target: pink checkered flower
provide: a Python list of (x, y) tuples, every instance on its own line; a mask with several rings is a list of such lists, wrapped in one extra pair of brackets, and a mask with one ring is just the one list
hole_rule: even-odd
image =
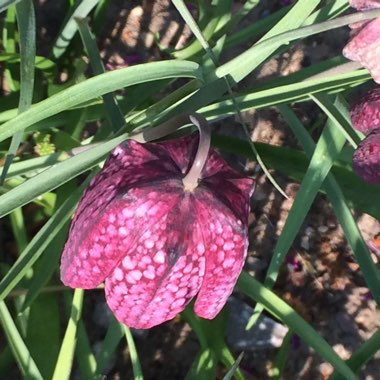
[(214, 318), (224, 305), (232, 291), (242, 268), (247, 252), (247, 223), (250, 197), (255, 181), (243, 177), (229, 167), (214, 150), (210, 149), (196, 186), (189, 188), (184, 184), (184, 176), (192, 170), (193, 160), (197, 157), (198, 135), (193, 135), (179, 140), (142, 144), (129, 140), (117, 147), (108, 158), (103, 168), (93, 180), (83, 195), (75, 214), (61, 261), (61, 277), (64, 284), (71, 287), (89, 289), (94, 288), (104, 281), (107, 303), (119, 321), (133, 328), (149, 328), (174, 318), (197, 295), (194, 310), (198, 316), (209, 319)]
[[(358, 62), (370, 71), (371, 75), (375, 82), (380, 83), (380, 68), (379, 64), (380, 56), (380, 18), (361, 23), (359, 23), (352, 25), (353, 30), (351, 39), (350, 40), (343, 50), (343, 55), (350, 60)], [(380, 7), (380, 0), (350, 0), (350, 5), (359, 10), (366, 10)]]
[(350, 115), (353, 127), (357, 130), (361, 132), (366, 135), (375, 129), (380, 128), (380, 87), (377, 87), (365, 93), (350, 109)]
[(364, 181), (375, 184), (380, 184), (380, 128), (374, 130), (360, 143), (353, 156), (353, 167), (355, 171)]

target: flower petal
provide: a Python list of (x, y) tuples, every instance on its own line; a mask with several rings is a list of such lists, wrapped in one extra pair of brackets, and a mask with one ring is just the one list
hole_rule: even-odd
[[(132, 189), (122, 196), (113, 199), (96, 221), (92, 223), (91, 228), (81, 231), (79, 222), (85, 223), (82, 213), (66, 244), (61, 263), (61, 278), (64, 284), (73, 287), (94, 288), (105, 279), (144, 232), (149, 230), (151, 226), (159, 221), (162, 216), (168, 213), (178, 201), (178, 196), (174, 193), (167, 196), (164, 201), (160, 201), (159, 195), (155, 190), (153, 183), (153, 188), (149, 187)], [(85, 214), (89, 219), (93, 218), (90, 213)]]
[(380, 57), (380, 18), (367, 23), (360, 31), (358, 31), (345, 47), (343, 50), (343, 55), (347, 58), (351, 60), (360, 62), (363, 66), (369, 70), (375, 82), (380, 83), (380, 65), (378, 64)]
[(211, 192), (205, 191), (197, 195), (196, 210), (197, 218), (199, 222), (203, 221), (202, 229), (203, 239), (205, 247), (206, 263), (205, 274), (203, 280), (194, 308), (196, 314), (204, 318), (211, 319), (217, 315), (224, 305), (232, 292), (238, 277), (242, 269), (247, 252), (248, 243), (247, 234), (247, 220), (242, 221), (235, 216), (225, 205), (220, 202), (216, 202)]
[(149, 229), (127, 253), (125, 257), (106, 280), (106, 296), (108, 304), (118, 320), (130, 327), (139, 328), (149, 328), (171, 319), (177, 314), (182, 311), (198, 291), (204, 274), (205, 261), (203, 248), (198, 249), (197, 242), (201, 241), (202, 235), (200, 228), (194, 219), (186, 196), (172, 211)]
[(360, 143), (358, 147), (355, 151), (353, 157), (353, 167), (355, 171), (363, 180), (367, 182), (376, 184), (380, 184), (380, 129), (376, 129), (371, 133)]
[(350, 115), (353, 127), (366, 135), (371, 132), (371, 131), (380, 127), (380, 87), (375, 87), (375, 88), (365, 93), (350, 109)]
[(359, 10), (365, 10), (372, 9), (380, 7), (380, 0), (349, 0), (349, 2), (350, 6)]

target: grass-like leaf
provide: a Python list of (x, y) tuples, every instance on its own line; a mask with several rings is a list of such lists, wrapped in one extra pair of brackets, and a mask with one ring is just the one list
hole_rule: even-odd
[(202, 73), (197, 63), (185, 61), (164, 61), (143, 64), (112, 71), (88, 79), (78, 84), (72, 86), (32, 106), (28, 111), (24, 112), (16, 117), (0, 126), (0, 141), (11, 136), (15, 133), (51, 116), (94, 98), (121, 88), (141, 83), (162, 79), (184, 77), (188, 77), (202, 79)]
[(69, 320), (63, 340), (53, 375), (52, 380), (69, 380), (75, 351), (77, 343), (77, 336), (78, 324), (80, 320), (81, 316), (84, 294), (83, 289), (76, 289), (74, 292)]
[[(320, 188), (342, 148), (346, 140), (340, 132), (329, 119), (328, 120), (312, 156), (309, 167), (303, 179), (281, 234), (277, 241), (264, 283), (270, 288), (275, 284), (280, 268), (313, 202)], [(259, 311), (263, 309), (258, 303), (255, 308), (253, 316), (248, 323), (247, 328), (252, 327), (260, 315)]]
[(105, 337), (99, 353), (96, 357), (97, 362), (96, 371), (96, 375), (95, 377), (99, 378), (103, 378), (105, 370), (109, 361), (114, 353), (119, 343), (124, 335), (124, 329), (122, 325), (114, 318), (113, 318), (109, 326)]
[[(96, 43), (94, 36), (91, 33), (88, 23), (86, 19), (81, 19), (77, 18), (76, 20), (78, 24), (79, 31), (84, 45), (87, 52), (89, 56), (91, 66), (95, 75), (101, 74), (105, 72), (104, 66), (99, 52)], [(116, 131), (125, 125), (125, 121), (124, 117), (119, 108), (116, 98), (112, 93), (103, 94), (103, 98), (106, 114), (114, 131)]]
[[(29, 108), (32, 103), (34, 83), (34, 73), (35, 69), (34, 64), (36, 52), (35, 35), (36, 37), (35, 16), (33, 2), (30, 0), (23, 0), (16, 4), (16, 13), (20, 39), (20, 86), (20, 94), (18, 110), (19, 113), (25, 112)], [(6, 175), (23, 137), (23, 131), (19, 130), (13, 135), (11, 143), (1, 175), (0, 184), (4, 182)]]
[(52, 53), (55, 58), (59, 58), (66, 50), (72, 40), (72, 39), (78, 30), (78, 26), (75, 19), (77, 18), (82, 19), (87, 17), (88, 15), (97, 4), (100, 0), (82, 0), (67, 21), (59, 35), (53, 47)]
[[(372, 259), (367, 246), (359, 230), (342, 191), (333, 174), (329, 173), (323, 186), (332, 205), (339, 222), (343, 229), (346, 238), (352, 249), (354, 256), (359, 264), (364, 277), (369, 288), (378, 305), (380, 305), (380, 295), (378, 290), (380, 289), (380, 274)], [(310, 157), (314, 149), (314, 143), (310, 136), (305, 131), (302, 125), (294, 113), (287, 106), (282, 106), (280, 109), (294, 133), (302, 145), (307, 155)], [(377, 198), (367, 200), (370, 202), (377, 202)], [(344, 109), (343, 105), (340, 104), (336, 109)]]
[(8, 342), (15, 357), (17, 363), (25, 379), (44, 380), (32, 357), (19, 332), (6, 305), (4, 301), (0, 301), (0, 321), (6, 335)]

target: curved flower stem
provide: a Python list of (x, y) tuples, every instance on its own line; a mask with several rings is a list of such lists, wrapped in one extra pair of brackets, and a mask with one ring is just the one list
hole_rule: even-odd
[(199, 114), (193, 114), (189, 116), (192, 123), (198, 128), (199, 132), (199, 142), (197, 152), (193, 163), (191, 168), (182, 181), (184, 185), (185, 191), (193, 191), (198, 185), (199, 179), (201, 178), (201, 174), (207, 159), (210, 147), (211, 135), (210, 128), (205, 118)]
[[(210, 127), (206, 119), (200, 114), (195, 113), (190, 115), (179, 115), (156, 127), (145, 130), (130, 137), (132, 139), (140, 143), (143, 143), (158, 139), (167, 135), (173, 132), (182, 126), (189, 123), (189, 119), (199, 130), (199, 142), (197, 152), (191, 168), (182, 180), (186, 191), (193, 191), (198, 185), (201, 174), (207, 159), (210, 147), (211, 139), (211, 134)], [(69, 156), (73, 156), (83, 152), (100, 144), (98, 143), (72, 149), (69, 153)]]

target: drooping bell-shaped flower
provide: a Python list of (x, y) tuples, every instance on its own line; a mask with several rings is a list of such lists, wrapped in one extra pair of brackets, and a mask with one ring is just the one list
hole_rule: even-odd
[(380, 128), (380, 87), (377, 87), (365, 93), (350, 109), (350, 115), (353, 127), (357, 130), (361, 132), (366, 135), (375, 129)]
[[(142, 144), (131, 140), (124, 142), (111, 153), (103, 168), (92, 181), (79, 202), (61, 261), (61, 277), (64, 284), (76, 288), (94, 288), (104, 281), (107, 302), (118, 320), (131, 327), (140, 328), (149, 328), (175, 317), (197, 295), (194, 310), (201, 317), (211, 319), (221, 310), (232, 291), (242, 268), (247, 252), (247, 223), (250, 197), (255, 181), (243, 177), (229, 167), (214, 149), (202, 149), (198, 134), (177, 140)], [(198, 170), (199, 180), (189, 179)]]
[(376, 184), (380, 184), (380, 128), (373, 131), (360, 143), (358, 147), (355, 151), (353, 157), (353, 167), (356, 173), (366, 182)]
[[(380, 83), (380, 68), (379, 64), (380, 56), (380, 18), (351, 25), (352, 29), (352, 35), (350, 40), (343, 50), (343, 55), (350, 60), (358, 62), (370, 71), (371, 75), (375, 82)], [(376, 8), (380, 8), (380, 0), (350, 0), (350, 5), (359, 10), (367, 10)]]

